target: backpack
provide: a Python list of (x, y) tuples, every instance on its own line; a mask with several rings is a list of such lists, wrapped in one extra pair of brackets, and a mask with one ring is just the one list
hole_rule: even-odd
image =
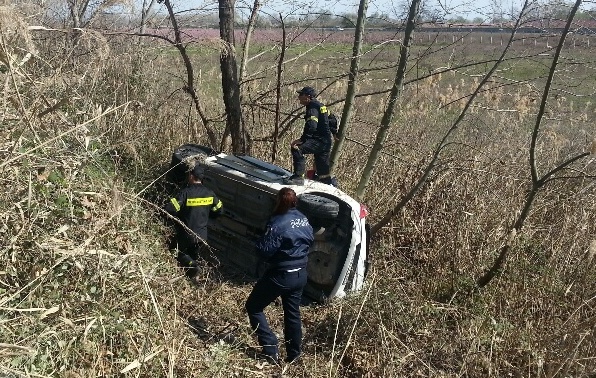
[(338, 132), (339, 125), (339, 121), (335, 114), (330, 113), (329, 112), (328, 117), (329, 128), (332, 134), (332, 135), (336, 135)]

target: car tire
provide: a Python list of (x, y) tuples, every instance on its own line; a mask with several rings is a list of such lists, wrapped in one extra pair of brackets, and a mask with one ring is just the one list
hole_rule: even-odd
[(185, 162), (187, 159), (194, 157), (198, 158), (211, 156), (217, 154), (217, 151), (209, 147), (195, 144), (184, 144), (174, 150), (172, 157), (168, 176), (170, 180), (179, 183), (186, 181), (186, 175), (188, 168), (189, 168)]
[(312, 194), (303, 194), (299, 196), (297, 207), (302, 212), (310, 219), (334, 219), (338, 216), (339, 210), (339, 204), (335, 201), (328, 198)]

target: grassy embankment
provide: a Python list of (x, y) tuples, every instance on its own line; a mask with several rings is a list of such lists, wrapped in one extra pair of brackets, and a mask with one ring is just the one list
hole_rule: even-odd
[[(85, 35), (73, 55), (60, 35), (44, 35), (48, 40), (16, 39), (14, 46), (35, 45), (39, 57), (6, 73), (2, 114), (3, 192), (0, 210), (3, 241), (0, 283), (0, 370), (3, 375), (79, 377), (100, 376), (269, 376), (282, 372), (286, 377), (521, 376), (588, 376), (596, 370), (594, 338), (595, 234), (594, 162), (586, 160), (564, 176), (585, 172), (593, 178), (554, 180), (541, 194), (501, 275), (482, 292), (470, 290), (472, 282), (492, 263), (519, 206), (529, 185), (528, 146), (548, 56), (513, 62), (499, 74), (498, 82), (511, 84), (481, 94), (423, 191), (372, 241), (373, 264), (368, 286), (361, 295), (333, 303), (303, 307), (305, 357), (301, 366), (264, 367), (251, 358), (255, 345), (242, 307), (252, 285), (218, 268), (211, 269), (197, 288), (182, 278), (164, 243), (167, 232), (157, 208), (167, 196), (160, 176), (174, 147), (186, 141), (204, 143), (203, 130), (181, 86), (182, 66), (168, 47), (149, 43), (141, 50), (125, 41)], [(435, 144), (450, 125), (474, 85), (479, 68), (451, 72), (409, 84), (397, 109), (395, 123), (364, 200), (372, 208), (371, 223), (380, 218), (418, 178)], [(557, 85), (567, 90), (553, 93), (537, 148), (539, 172), (589, 147), (595, 133), (593, 96), (578, 98), (569, 93), (592, 94), (595, 77), (588, 66), (570, 65), (557, 78)], [(355, 142), (348, 143), (336, 173), (344, 190), (353, 194), (385, 105), (386, 94), (359, 97), (349, 135)], [(318, 49), (286, 66), (285, 80), (330, 85), (321, 97), (330, 103), (343, 97), (347, 82), (328, 77), (346, 72), (351, 46), (335, 44), (332, 53)], [(274, 75), (271, 70), (256, 75), (246, 88), (245, 106), (258, 157), (270, 158), (270, 142), (260, 140), (271, 133)], [(222, 109), (216, 44), (192, 55), (202, 101), (208, 116), (221, 124)], [(458, 62), (479, 60), (496, 53), (494, 48), (472, 54), (465, 44), (445, 48), (410, 65), (409, 79)], [(361, 94), (387, 90), (393, 81), (394, 69), (367, 72), (358, 88)], [(394, 65), (398, 53), (393, 45), (365, 54), (363, 69)], [(285, 87), (281, 107), (288, 113), (298, 109), (294, 90), (303, 83)], [(272, 54), (250, 63), (251, 72), (275, 65)], [(268, 313), (274, 328), (281, 332), (281, 308), (273, 305)], [(300, 131), (299, 121), (280, 139), (283, 146)], [(289, 155), (281, 151), (276, 162), (289, 168)], [(56, 110), (39, 117), (44, 109), (63, 100)], [(593, 51), (569, 51), (577, 59)], [(20, 49), (4, 50), (20, 58)], [(411, 54), (420, 57), (425, 45)]]

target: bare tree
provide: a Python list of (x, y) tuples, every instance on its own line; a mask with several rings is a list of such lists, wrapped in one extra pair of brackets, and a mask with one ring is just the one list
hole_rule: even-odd
[(571, 10), (567, 18), (567, 22), (561, 36), (554, 55), (547, 80), (542, 95), (542, 99), (535, 123), (532, 133), (529, 151), (529, 167), (531, 179), (530, 188), (526, 195), (525, 201), (515, 221), (509, 231), (509, 237), (500, 249), (499, 254), (488, 271), (478, 278), (476, 281), (477, 286), (481, 288), (489, 284), (494, 277), (496, 277), (504, 265), (515, 238), (524, 225), (526, 219), (530, 212), (538, 194), (545, 185), (557, 177), (554, 176), (579, 160), (590, 155), (591, 151), (578, 153), (574, 156), (563, 161), (540, 177), (537, 167), (536, 148), (537, 141), (540, 131), (541, 123), (544, 116), (550, 92), (554, 77), (557, 71), (557, 66), (565, 40), (569, 33), (570, 28), (575, 15), (583, 0), (577, 0)]
[(238, 77), (238, 70), (236, 58), (234, 30), (234, 18), (235, 16), (233, 0), (219, 0), (220, 37), (224, 42), (224, 46), (220, 52), (220, 64), (222, 76), (222, 81), (223, 97), (226, 115), (226, 128), (230, 133), (232, 141), (232, 152), (237, 153), (246, 153), (246, 143), (245, 134), (243, 129), (241, 105), (240, 100), (240, 87)]
[(500, 24), (504, 22), (505, 20), (505, 13), (503, 4), (502, 0), (492, 0), (491, 3), (490, 7), (491, 11), (491, 22), (495, 24)]
[(217, 146), (217, 140), (215, 132), (211, 126), (211, 122), (206, 115), (200, 100), (198, 92), (195, 87), (194, 82), (194, 70), (190, 58), (182, 41), (181, 34), (170, 0), (163, 0), (166, 7), (174, 30), (175, 40), (173, 41), (167, 38), (154, 35), (150, 36), (161, 38), (173, 44), (177, 48), (186, 68), (186, 81), (184, 89), (191, 97), (196, 110), (205, 128), (211, 147), (214, 148)]
[[(530, 213), (537, 196), (547, 183), (559, 178), (557, 175), (575, 163), (595, 152), (596, 148), (594, 142), (590, 151), (580, 152), (558, 164), (543, 175), (539, 175), (537, 167), (536, 146), (540, 130), (541, 123), (544, 116), (552, 82), (557, 71), (556, 67), (573, 19), (582, 1), (578, 0), (575, 4), (567, 19), (567, 23), (556, 49), (542, 96), (540, 106), (532, 133), (529, 151), (529, 163), (531, 184), (522, 207), (508, 232), (507, 239), (499, 250), (499, 254), (490, 268), (476, 280), (477, 287), (482, 288), (489, 284), (499, 273), (502, 269), (516, 237), (523, 227), (526, 220)], [(425, 168), (421, 176), (410, 190), (405, 194), (394, 208), (385, 214), (381, 220), (372, 226), (371, 230), (373, 234), (377, 232), (385, 225), (419, 192), (438, 163), (441, 152), (446, 147), (451, 136), (458, 128), (474, 100), (505, 58), (506, 53), (511, 46), (524, 15), (528, 8), (528, 0), (523, 6), (506, 46), (501, 55), (470, 96), (457, 119), (443, 137), (435, 150), (429, 163)]]
[(146, 32), (147, 22), (148, 24), (148, 18), (154, 5), (156, 2), (156, 0), (150, 0), (148, 5), (147, 0), (143, 0), (143, 2), (141, 12), (141, 18), (140, 33), (142, 34)]
[(381, 121), (381, 125), (376, 137), (375, 142), (358, 185), (356, 196), (360, 199), (364, 198), (365, 191), (374, 169), (375, 164), (381, 153), (385, 139), (391, 127), (392, 122), (397, 102), (401, 95), (403, 87), (409, 55), (409, 50), (412, 42), (416, 21), (418, 17), (421, 0), (413, 0), (410, 6), (406, 22), (403, 42), (400, 49), (400, 58), (393, 85), (389, 96), (389, 100)]
[(271, 157), (271, 161), (274, 162), (276, 158), (277, 151), (278, 145), (278, 139), (280, 123), (281, 109), (281, 89), (283, 73), (283, 65), (285, 57), (286, 45), (286, 29), (285, 25), (284, 20), (280, 13), (280, 19), (282, 30), (282, 44), (280, 54), (278, 61), (277, 72), (276, 95), (275, 121), (275, 125), (273, 137), (273, 144)]
[(251, 11), (246, 29), (246, 34), (245, 39), (243, 44), (242, 53), (241, 63), (239, 76), (241, 83), (246, 75), (246, 69), (248, 61), (250, 43), (254, 30), (258, 17), (258, 13), (262, 5), (261, 0), (255, 0)]
[(109, 8), (120, 5), (124, 5), (127, 3), (123, 0), (100, 0), (96, 1), (88, 0), (67, 0), (67, 5), (70, 16), (70, 20), (72, 28), (82, 28), (91, 24), (96, 18), (96, 17)]
[(436, 166), (439, 160), (441, 154), (453, 134), (458, 129), (468, 110), (478, 95), (483, 89), (484, 85), (488, 82), (501, 63), (505, 58), (507, 52), (511, 46), (522, 18), (521, 14), (527, 9), (527, 0), (519, 16), (511, 34), (508, 42), (501, 54), (487, 74), (483, 78), (474, 91), (469, 97), (464, 107), (455, 121), (439, 142), (433, 153), (430, 161), (423, 170), (422, 174), (414, 185), (389, 212), (384, 215), (381, 220), (371, 227), (371, 231), (373, 234), (380, 230), (385, 225), (397, 214), (401, 211), (406, 204), (416, 195), (425, 184), (429, 176)]
[(337, 138), (330, 157), (330, 164), (332, 172), (337, 163), (346, 137), (348, 122), (351, 116), (357, 85), (357, 79), (359, 71), (359, 67), (361, 56), (361, 49), (365, 25), (367, 8), (368, 8), (368, 0), (361, 0), (359, 6), (354, 39), (347, 91), (339, 127)]

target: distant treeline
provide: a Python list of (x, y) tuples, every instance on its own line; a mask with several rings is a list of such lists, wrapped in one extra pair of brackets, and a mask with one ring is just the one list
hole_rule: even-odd
[[(472, 32), (497, 33), (511, 33), (512, 29), (505, 27), (492, 26), (470, 25), (454, 25), (450, 26), (432, 27), (425, 26), (418, 28), (418, 32), (434, 32), (432, 33), (459, 32), (463, 33)], [(533, 27), (521, 27), (517, 29), (517, 33), (524, 34), (559, 35), (561, 35), (564, 29), (563, 27), (556, 27), (542, 28), (531, 26)], [(591, 29), (582, 27), (577, 29), (573, 29), (572, 32), (576, 34), (589, 35), (596, 35), (596, 29)]]
[[(425, 23), (416, 28), (416, 33), (468, 33), (472, 32), (493, 33), (504, 33), (508, 34), (512, 32), (512, 27), (508, 25), (501, 26), (497, 25), (468, 24), (445, 24)], [(520, 27), (516, 30), (518, 34), (538, 34), (543, 36), (556, 35), (561, 35), (564, 29), (562, 25), (540, 26), (533, 25)], [(596, 23), (593, 27), (587, 27), (584, 25), (577, 25), (578, 27), (570, 29), (572, 33), (583, 35), (596, 35)], [(403, 30), (403, 27), (396, 26), (394, 27), (379, 27), (365, 28), (369, 32), (393, 32), (397, 33)], [(326, 27), (318, 28), (314, 27), (315, 30), (320, 30), (340, 32), (353, 32), (354, 28), (332, 27)]]

